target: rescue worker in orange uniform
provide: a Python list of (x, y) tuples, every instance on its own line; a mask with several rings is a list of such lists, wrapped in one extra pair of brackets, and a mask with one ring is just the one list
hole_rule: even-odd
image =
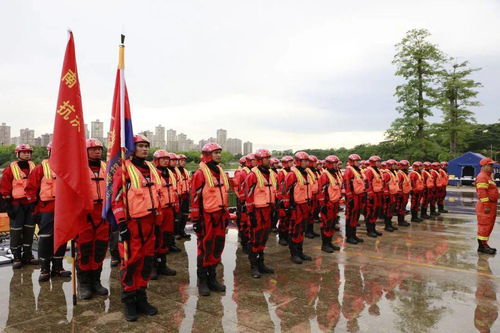
[(274, 270), (264, 264), (264, 252), (271, 228), (271, 221), (272, 213), (275, 208), (277, 183), (276, 174), (270, 168), (270, 161), (271, 155), (269, 151), (265, 149), (260, 149), (254, 154), (258, 165), (252, 168), (250, 173), (245, 180), (245, 190), (246, 208), (249, 215), (250, 238), (249, 241), (249, 259), (251, 267), (251, 276), (255, 278), (260, 278), (262, 274), (267, 274), (274, 273)]
[(278, 228), (279, 244), (283, 246), (288, 246), (289, 234), (289, 225), (290, 215), (287, 213), (292, 211), (286, 210), (283, 202), (283, 198), (282, 194), (285, 187), (286, 186), (285, 179), (287, 175), (291, 170), (293, 163), (293, 157), (289, 156), (285, 156), (281, 158), (282, 168), (279, 172), (277, 177), (278, 183), (278, 190), (277, 195), (278, 205), (279, 223)]
[(291, 255), (291, 260), (296, 264), (301, 264), (305, 261), (310, 261), (313, 259), (309, 256), (304, 254), (303, 249), (304, 233), (305, 225), (309, 221), (311, 212), (310, 211), (311, 206), (313, 181), (310, 174), (307, 170), (309, 163), (309, 154), (300, 151), (296, 153), (294, 158), (295, 164), (285, 178), (285, 183), (283, 187), (282, 200), (285, 209), (290, 217), (289, 224), (289, 247)]
[(366, 213), (365, 217), (367, 233), (368, 237), (375, 237), (383, 235), (376, 230), (376, 221), (381, 216), (383, 208), (383, 180), (379, 168), (380, 168), (381, 160), (379, 156), (374, 155), (369, 158), (368, 163), (371, 165), (366, 168), (364, 180), (365, 180), (367, 192), (366, 209)]
[[(139, 313), (151, 316), (157, 314), (157, 309), (148, 302), (146, 290), (151, 276), (155, 259), (154, 249), (155, 245), (155, 227), (161, 216), (160, 192), (162, 184), (161, 177), (153, 163), (146, 161), (150, 147), (149, 139), (142, 135), (134, 135), (135, 150), (131, 159), (124, 161), (125, 169), (118, 169), (113, 178), (112, 195), (112, 210), (118, 224), (119, 234), (119, 249), (121, 258), (120, 277), (122, 288), (122, 301), (125, 305), (124, 314), (127, 321), (136, 321)], [(122, 176), (126, 180), (123, 184)]]
[[(271, 215), (271, 230), (274, 234), (278, 232), (277, 226), (279, 218), (279, 213), (276, 205), (275, 204), (275, 209), (272, 210)], [(278, 170), (279, 165), (279, 161), (278, 159), (274, 157), (270, 159), (270, 172), (272, 173), (276, 180), (277, 180), (279, 169)], [(277, 182), (276, 184), (275, 195), (277, 195), (279, 189), (278, 188)]]
[(397, 172), (398, 181), (400, 190), (398, 193), (396, 211), (398, 219), (398, 226), (409, 226), (410, 224), (405, 221), (406, 208), (412, 188), (410, 179), (408, 173), (409, 161), (405, 160), (402, 160), (398, 163), (399, 169)]
[(423, 179), (424, 184), (424, 188), (422, 197), (421, 210), (421, 219), (428, 219), (432, 217), (427, 214), (427, 208), (429, 207), (434, 190), (434, 181), (430, 172), (431, 163), (427, 161), (423, 163), (423, 168), (421, 172)]
[(424, 187), (423, 177), (420, 170), (423, 165), (421, 161), (415, 161), (412, 165), (412, 170), (409, 174), (409, 176), (412, 188), (411, 195), (411, 209), (410, 207), (411, 215), (411, 222), (419, 222), (417, 223), (424, 221), (420, 217), (419, 219), (418, 214), (420, 210), (420, 205), (421, 205)]
[(35, 221), (33, 215), (34, 205), (28, 202), (25, 191), (29, 176), (35, 167), (35, 163), (31, 162), (32, 154), (32, 149), (30, 145), (26, 144), (22, 144), (15, 147), (15, 153), (18, 160), (11, 163), (4, 169), (0, 183), (0, 194), (7, 204), (7, 209), (10, 225), (10, 248), (14, 258), (13, 265), (13, 269), (18, 269), (25, 265), (37, 265), (40, 263), (34, 257), (32, 253), (32, 246), (35, 227)]
[[(365, 194), (362, 199), (361, 210), (361, 215), (363, 215), (365, 221), (367, 220), (366, 218), (366, 214), (367, 196), (365, 191)], [(363, 180), (365, 180), (365, 172), (368, 165), (368, 161), (364, 160), (361, 160), (360, 163), (360, 172)], [(358, 225), (359, 227), (359, 222)]]
[(348, 158), (348, 165), (345, 171), (343, 181), (345, 192), (345, 199), (346, 205), (345, 214), (346, 242), (353, 244), (363, 243), (363, 239), (357, 237), (356, 230), (361, 212), (362, 206), (362, 200), (366, 192), (365, 188), (365, 184), (360, 171), (360, 163), (361, 159), (358, 154), (351, 154)]
[(182, 154), (177, 155), (178, 159), (177, 166), (175, 170), (178, 180), (179, 209), (177, 220), (177, 229), (176, 231), (177, 239), (184, 239), (188, 240), (191, 239), (191, 236), (185, 232), (186, 223), (188, 219), (189, 213), (189, 203), (190, 185), (191, 181), (190, 176), (188, 171), (185, 167), (186, 163), (186, 156)]
[(392, 225), (392, 218), (394, 214), (396, 206), (396, 198), (399, 191), (399, 186), (395, 169), (397, 161), (391, 159), (386, 162), (387, 168), (385, 172), (383, 172), (384, 190), (384, 222), (385, 226), (384, 230), (391, 232), (399, 229)]
[(477, 176), (475, 181), (476, 187), (476, 191), (478, 200), (476, 206), (476, 210), (478, 229), (477, 235), (478, 243), (478, 252), (489, 254), (496, 254), (496, 248), (491, 248), (488, 244), (489, 237), (493, 229), (497, 213), (497, 209), (499, 194), (498, 189), (492, 178), (493, 170), (495, 162), (490, 158), (484, 158), (480, 161), (481, 171)]
[(93, 200), (93, 209), (91, 213), (87, 215), (87, 223), (83, 225), (78, 234), (76, 239), (77, 259), (78, 294), (81, 299), (90, 299), (94, 294), (104, 296), (108, 295), (108, 290), (102, 286), (100, 279), (102, 270), (102, 266), (106, 253), (108, 245), (110, 228), (109, 227), (109, 222), (102, 218), (103, 202), (105, 198), (106, 184), (106, 163), (101, 160), (103, 152), (103, 145), (101, 141), (97, 139), (91, 138), (86, 140), (86, 145), (88, 157), (89, 171), (89, 176), (91, 180)]
[(238, 194), (239, 192), (238, 200), (240, 207), (241, 211), (240, 216), (239, 234), (240, 242), (242, 250), (245, 254), (249, 254), (248, 244), (249, 236), (249, 224), (248, 215), (246, 211), (245, 200), (244, 182), (253, 167), (256, 166), (256, 162), (254, 154), (249, 154), (245, 156), (245, 166), (241, 168), (240, 172), (236, 175), (235, 175), (238, 186)]
[[(178, 155), (172, 152), (168, 152), (169, 161), (168, 168), (174, 175), (176, 180), (177, 186), (177, 194), (179, 197), (179, 191), (181, 191), (181, 176), (178, 172), (177, 166), (178, 164)], [(169, 239), (169, 252), (176, 253), (181, 252), (181, 248), (177, 247), (175, 240), (175, 236), (173, 239)], [(179, 222), (180, 216), (179, 211), (181, 210), (177, 206), (176, 211), (176, 214), (174, 224), (174, 234), (179, 234)], [(177, 204), (179, 207), (179, 198)]]
[[(244, 204), (242, 199), (244, 195), (240, 190), (240, 182), (245, 179), (247, 174), (246, 170), (250, 170), (247, 166), (247, 161), (245, 155), (239, 159), (240, 165), (234, 173), (232, 180), (233, 190), (236, 196), (237, 211), (236, 212), (237, 216), (236, 220), (236, 224), (238, 231), (238, 236), (243, 250), (246, 250), (248, 241), (246, 238), (246, 231), (242, 224), (242, 216), (244, 209)], [(240, 174), (244, 172), (244, 176)]]
[(439, 172), (441, 176), (441, 180), (442, 182), (440, 187), (439, 188), (437, 200), (438, 210), (439, 213), (448, 213), (448, 212), (444, 207), (444, 201), (446, 196), (447, 186), (449, 182), (449, 176), (447, 172), (448, 162), (441, 162)]
[(50, 166), (50, 156), (52, 145), (50, 142), (47, 148), (49, 159), (42, 160), (42, 163), (33, 169), (29, 176), (26, 188), (26, 196), (29, 203), (36, 203), (35, 211), (37, 212), (39, 221), (39, 229), (38, 254), (41, 267), (39, 278), (40, 283), (47, 281), (52, 277), (71, 277), (71, 272), (63, 269), (63, 259), (66, 249), (66, 244), (63, 245), (54, 252), (54, 221), (55, 199), (55, 180), (56, 176)]
[(332, 244), (332, 240), (335, 229), (334, 230), (335, 221), (338, 217), (342, 185), (342, 178), (338, 172), (338, 157), (334, 155), (330, 155), (325, 158), (325, 167), (318, 181), (318, 185), (319, 191), (318, 195), (320, 207), (321, 227), (322, 245), (321, 250), (328, 253), (333, 253), (336, 249), (338, 252), (341, 248), (336, 245)]
[(440, 171), (439, 173), (440, 167), (440, 163), (438, 162), (432, 162), (431, 164), (431, 168), (430, 172), (432, 176), (433, 182), (434, 180), (434, 185), (430, 202), (430, 206), (431, 216), (439, 216), (440, 214), (437, 207), (437, 202), (440, 190), (443, 181), (441, 175)]
[(179, 211), (179, 197), (177, 191), (179, 187), (176, 176), (168, 167), (170, 160), (169, 154), (166, 150), (160, 149), (153, 154), (153, 162), (157, 169), (161, 177), (160, 199), (161, 211), (161, 216), (157, 220), (157, 224), (155, 227), (155, 261), (153, 267), (151, 279), (156, 280), (159, 275), (172, 276), (176, 276), (176, 271), (167, 266), (167, 255), (172, 244), (174, 244), (174, 226), (176, 213)]
[(321, 235), (314, 231), (314, 225), (319, 218), (319, 204), (318, 195), (319, 191), (318, 184), (318, 180), (320, 175), (316, 169), (318, 158), (313, 155), (309, 155), (309, 162), (308, 167), (306, 170), (311, 177), (312, 181), (312, 198), (310, 202), (310, 217), (306, 224), (305, 229), (305, 237), (312, 239)]
[(226, 286), (217, 281), (216, 276), (216, 267), (221, 261), (221, 257), (225, 243), (225, 235), (229, 217), (228, 208), (228, 201), (229, 183), (227, 175), (219, 164), (221, 160), (222, 147), (216, 143), (210, 142), (203, 146), (202, 151), (202, 160), (199, 165), (200, 167), (195, 173), (192, 180), (191, 201), (191, 217), (194, 229), (197, 235), (197, 263), (198, 291), (201, 296), (210, 296), (210, 291), (225, 292)]

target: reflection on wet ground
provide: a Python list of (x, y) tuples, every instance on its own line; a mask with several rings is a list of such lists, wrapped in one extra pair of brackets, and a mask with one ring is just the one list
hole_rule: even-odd
[[(0, 267), (0, 329), (9, 332), (53, 331), (96, 332), (171, 332), (333, 332), (424, 332), (431, 331), (450, 332), (499, 331), (497, 294), (500, 281), (500, 256), (490, 257), (476, 254), (474, 195), (469, 193), (450, 192), (447, 206), (451, 213), (387, 234), (375, 240), (366, 238), (362, 246), (344, 245), (339, 234), (335, 241), (342, 246), (342, 251), (333, 255), (320, 252), (320, 239), (305, 240), (305, 252), (313, 256), (313, 261), (299, 266), (290, 262), (287, 248), (278, 245), (276, 239), (270, 238), (266, 261), (276, 270), (276, 274), (259, 279), (250, 278), (248, 260), (238, 247), (236, 229), (229, 229), (222, 265), (217, 270), (227, 286), (226, 294), (214, 294), (210, 297), (197, 297), (195, 239), (182, 243), (184, 252), (168, 256), (170, 265), (178, 271), (178, 276), (151, 281), (149, 289), (150, 299), (160, 310), (159, 316), (142, 318), (137, 323), (128, 323), (123, 320), (117, 269), (110, 270), (107, 259), (102, 283), (112, 291), (110, 297), (81, 301), (74, 309), (71, 303), (71, 281), (56, 280), (41, 285), (38, 281), (39, 269), (27, 268), (15, 271), (8, 267)], [(491, 241), (492, 246), (500, 244), (496, 229)]]

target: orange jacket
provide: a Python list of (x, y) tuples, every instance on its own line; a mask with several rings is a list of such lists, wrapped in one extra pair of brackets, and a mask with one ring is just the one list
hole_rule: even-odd
[(45, 159), (41, 163), (43, 170), (44, 175), (41, 181), (40, 191), (39, 196), (41, 201), (50, 201), (55, 200), (56, 186), (56, 180), (55, 182), (56, 176), (52, 170), (50, 166), (49, 160)]
[[(175, 206), (178, 201), (178, 195), (177, 191), (178, 187), (176, 178), (173, 172), (169, 168), (164, 168), (164, 170), (159, 170), (161, 177), (160, 198), (160, 202), (163, 207), (168, 207)], [(167, 176), (168, 173), (168, 178)]]
[(276, 174), (271, 170), (269, 170), (269, 174), (263, 173), (258, 167), (254, 167), (251, 171), (252, 171), (245, 180), (245, 190), (246, 206), (250, 209), (247, 211), (251, 211), (252, 206), (259, 208), (272, 206), (275, 204), (277, 183)]
[(320, 177), (318, 182), (320, 191), (322, 194), (321, 198), (324, 203), (330, 202), (335, 203), (340, 201), (342, 183), (340, 182), (336, 175), (332, 175), (327, 169), (324, 169)]
[(408, 175), (404, 171), (400, 170), (398, 170), (398, 174), (397, 172), (400, 189), (404, 194), (406, 194), (410, 193), (412, 189), (411, 182)]
[(158, 214), (160, 206), (160, 198), (159, 194), (161, 189), (161, 179), (157, 171), (157, 170), (151, 162), (146, 161), (146, 165), (149, 167), (150, 175), (147, 180), (142, 173), (130, 160), (126, 160), (125, 163), (126, 171), (130, 180), (130, 187), (127, 192), (128, 212), (129, 216), (133, 218), (140, 218), (153, 213)]
[(424, 184), (422, 175), (418, 172), (414, 170), (409, 173), (409, 175), (412, 187), (412, 190), (415, 191), (419, 192), (423, 190), (424, 188)]
[(35, 164), (29, 160), (29, 172), (27, 175), (19, 166), (17, 161), (13, 161), (15, 162), (10, 163), (10, 167), (12, 174), (12, 199), (20, 199), (26, 197), (25, 189), (27, 184), (28, 178), (29, 173), (35, 168)]
[(499, 196), (498, 189), (495, 183), (491, 178), (491, 174), (484, 171), (481, 171), (476, 178), (476, 190), (479, 202), (484, 203), (492, 203), (497, 204)]
[(101, 164), (98, 172), (93, 171), (89, 166), (89, 172), (92, 183), (92, 195), (94, 203), (101, 203), (105, 198), (106, 194), (106, 181), (105, 183), (106, 175), (106, 163), (101, 161)]

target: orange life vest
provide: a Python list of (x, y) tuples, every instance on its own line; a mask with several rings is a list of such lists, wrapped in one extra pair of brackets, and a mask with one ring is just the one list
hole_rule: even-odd
[(361, 194), (365, 192), (365, 184), (363, 179), (360, 173), (355, 169), (351, 166), (348, 166), (348, 168), (350, 168), (354, 174), (355, 176), (352, 183), (353, 183), (353, 190), (355, 194)]
[(90, 179), (93, 183), (92, 187), (92, 195), (94, 203), (98, 203), (102, 202), (105, 197), (106, 188), (106, 184), (105, 180), (106, 176), (106, 163), (101, 160), (101, 165), (98, 174), (97, 174), (89, 168)]
[(340, 200), (341, 190), (341, 185), (338, 181), (338, 178), (333, 176), (327, 169), (326, 169), (322, 172), (326, 174), (329, 180), (329, 184), (327, 188), (329, 199), (329, 201), (335, 203), (339, 201)]
[(178, 201), (177, 194), (177, 182), (176, 178), (174, 174), (171, 170), (167, 168), (167, 171), (169, 175), (168, 179), (169, 179), (168, 183), (163, 177), (161, 177), (160, 202), (163, 207), (171, 207), (174, 203)]
[(442, 178), (440, 172), (435, 170), (431, 170), (431, 174), (434, 180), (434, 186), (437, 187), (441, 187), (442, 182)]
[(422, 170), (422, 173), (424, 173), (428, 176), (427, 177), (425, 181), (425, 184), (427, 188), (434, 188), (434, 181), (432, 175), (428, 171), (424, 170)]
[(312, 180), (310, 174), (308, 173), (306, 179), (302, 174), (294, 165), (291, 169), (294, 173), (297, 179), (297, 181), (294, 186), (293, 198), (295, 203), (302, 204), (310, 201), (312, 197)]
[(404, 172), (400, 170), (398, 172), (403, 176), (402, 189), (403, 193), (406, 194), (410, 193), (412, 189), (410, 180), (407, 174)]
[(204, 162), (200, 162), (199, 166), (202, 171), (204, 175), (205, 180), (205, 184), (202, 191), (203, 203), (203, 208), (206, 213), (211, 213), (225, 209), (228, 207), (228, 200), (229, 182), (226, 175), (221, 167), (217, 166), (219, 169), (220, 174), (218, 179), (212, 174), (208, 166)]
[(374, 176), (372, 180), (372, 187), (374, 192), (381, 192), (383, 189), (383, 181), (380, 174), (374, 168), (370, 166), (371, 167), (368, 167), (372, 172)]
[(178, 180), (178, 190), (179, 194), (183, 194), (189, 192), (189, 187), (190, 179), (189, 174), (186, 169), (185, 170), (184, 168), (182, 173), (176, 166), (175, 170)]
[(269, 176), (269, 181), (264, 177), (258, 167), (253, 167), (252, 171), (256, 176), (257, 180), (257, 184), (254, 190), (254, 206), (258, 208), (267, 207), (275, 203), (277, 182), (276, 179), (275, 174), (271, 169)]
[(125, 164), (131, 185), (127, 192), (128, 208), (128, 213), (131, 218), (140, 218), (152, 213), (156, 210), (160, 208), (159, 195), (161, 188), (161, 179), (154, 165), (151, 162), (145, 161), (150, 170), (150, 180), (146, 179), (143, 175), (130, 160), (126, 160)]
[(44, 176), (42, 177), (39, 196), (41, 201), (50, 201), (55, 200), (56, 186), (56, 177), (55, 173), (51, 170), (49, 160), (46, 159), (41, 162)]
[(447, 173), (442, 169), (440, 169), (439, 172), (441, 180), (441, 184), (437, 186), (443, 187), (445, 187), (447, 186), (449, 181), (449, 177)]
[[(19, 166), (17, 161), (14, 162), (10, 163), (10, 167), (13, 175), (12, 186), (12, 197), (15, 199), (20, 199), (26, 197), (25, 190), (29, 176), (25, 174)], [(28, 162), (30, 172), (35, 168), (35, 164), (31, 161)]]
[(411, 171), (410, 174), (415, 173), (417, 176), (417, 178), (415, 182), (413, 190), (418, 191), (422, 191), (424, 188), (424, 184), (423, 179), (421, 174), (416, 171)]
[(306, 168), (306, 170), (309, 175), (311, 179), (311, 190), (313, 194), (316, 194), (318, 191), (318, 185), (317, 178), (315, 174), (310, 168)]
[(397, 178), (392, 171), (389, 170), (387, 173), (390, 175), (390, 179), (388, 183), (389, 191), (390, 194), (395, 194), (399, 192), (400, 190)]

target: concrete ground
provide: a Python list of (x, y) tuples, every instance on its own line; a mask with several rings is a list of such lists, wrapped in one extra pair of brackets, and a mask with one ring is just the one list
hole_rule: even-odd
[[(500, 290), (500, 256), (477, 255), (476, 226), (474, 213), (475, 195), (469, 191), (449, 192), (447, 207), (450, 213), (384, 235), (376, 240), (365, 237), (362, 245), (345, 245), (339, 233), (336, 241), (343, 249), (333, 254), (321, 253), (319, 239), (305, 240), (305, 253), (313, 256), (313, 261), (298, 265), (291, 264), (287, 248), (280, 246), (274, 237), (269, 240), (266, 260), (278, 273), (259, 279), (250, 278), (248, 261), (237, 245), (237, 233), (234, 228), (229, 230), (219, 274), (227, 286), (227, 292), (206, 297), (198, 297), (196, 286), (196, 241), (179, 242), (183, 253), (169, 255), (169, 265), (179, 271), (176, 277), (164, 277), (150, 283), (149, 292), (150, 301), (159, 308), (159, 315), (152, 317), (141, 317), (137, 323), (128, 323), (123, 319), (117, 268), (110, 270), (108, 258), (104, 264), (103, 284), (111, 290), (110, 297), (98, 297), (88, 301), (80, 301), (76, 307), (71, 306), (71, 282), (58, 279), (41, 285), (38, 281), (39, 269), (25, 268), (15, 271), (9, 266), (0, 267), (0, 330), (7, 332), (119, 332), (123, 331), (144, 332), (346, 332), (500, 332), (497, 295)], [(500, 246), (498, 229), (493, 232), (490, 244)], [(362, 226), (358, 235), (365, 234)]]

